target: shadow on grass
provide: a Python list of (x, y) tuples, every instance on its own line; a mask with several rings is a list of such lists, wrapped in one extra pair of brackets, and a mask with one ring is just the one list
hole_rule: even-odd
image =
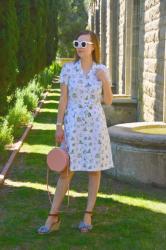
[[(46, 219), (50, 206), (47, 194), (46, 183), (46, 156), (51, 147), (55, 145), (54, 136), (54, 125), (56, 118), (57, 103), (52, 103), (52, 101), (58, 98), (53, 90), (46, 99), (46, 102), (41, 109), (55, 109), (55, 112), (41, 112), (35, 120), (34, 127), (26, 140), (9, 175), (9, 178), (1, 189), (1, 201), (0, 205), (1, 223), (1, 234), (0, 239), (1, 245), (1, 249), (57, 249), (69, 250), (86, 249), (123, 250), (164, 249), (166, 242), (166, 235), (165, 231), (166, 225), (166, 216), (164, 211), (166, 199), (164, 191), (156, 188), (146, 187), (138, 187), (120, 182), (114, 180), (104, 172), (102, 172), (101, 184), (96, 203), (93, 220), (94, 227), (93, 231), (85, 235), (80, 234), (77, 230), (73, 229), (72, 225), (78, 223), (82, 218), (86, 205), (87, 200), (88, 178), (87, 173), (81, 172), (77, 172), (73, 178), (70, 187), (70, 206), (67, 210), (67, 197), (65, 197), (61, 210), (62, 223), (60, 231), (43, 237), (37, 235), (36, 230)], [(58, 178), (58, 174), (50, 173), (49, 183), (51, 192), (53, 196)], [(38, 128), (43, 123), (44, 130)]]
[[(80, 197), (71, 196), (69, 209), (66, 208), (67, 200), (66, 196), (62, 206), (63, 211), (61, 214), (62, 222), (61, 227), (59, 232), (51, 234), (45, 237), (37, 235), (36, 230), (46, 219), (49, 208), (49, 203), (46, 191), (24, 187), (13, 187), (5, 186), (1, 191), (1, 234), (0, 238), (2, 249), (10, 249), (16, 247), (20, 247), (20, 249), (164, 249), (165, 245), (165, 232), (166, 218), (165, 214), (154, 212), (142, 207), (138, 207), (118, 202), (111, 198), (106, 198), (98, 197), (97, 200), (94, 212), (93, 223), (94, 227), (93, 231), (86, 235), (81, 235), (76, 229), (72, 228), (72, 224), (77, 224), (82, 218), (86, 203), (87, 198), (80, 193)], [(57, 248), (54, 248), (55, 244)]]
[(51, 124), (55, 124), (56, 122), (56, 118), (57, 112), (53, 111), (55, 112), (41, 112), (39, 115), (38, 119), (35, 120), (36, 123), (42, 123), (44, 124), (49, 122)]
[(47, 96), (46, 100), (49, 101), (58, 101), (59, 99), (59, 93), (56, 94), (58, 95), (51, 95)]

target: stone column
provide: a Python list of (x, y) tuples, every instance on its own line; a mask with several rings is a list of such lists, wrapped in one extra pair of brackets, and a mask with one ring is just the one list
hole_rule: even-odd
[(118, 13), (117, 9), (118, 3), (117, 1), (111, 0), (111, 8), (110, 6), (111, 14), (111, 30), (110, 34), (111, 38), (111, 45), (112, 49), (111, 54), (111, 75), (113, 87), (112, 89), (113, 93), (117, 93), (118, 85), (119, 84), (118, 80), (118, 76), (117, 72), (119, 71), (118, 58), (118, 50), (119, 46), (118, 41)]
[(106, 14), (107, 0), (100, 0), (100, 41), (101, 57), (101, 63), (106, 64)]
[(111, 0), (107, 0), (106, 11), (106, 65), (110, 68), (112, 66), (111, 63), (111, 37), (112, 39), (110, 32), (111, 34), (111, 14), (110, 16), (111, 10), (110, 8)]
[(92, 31), (94, 31), (94, 15), (92, 15), (91, 28)]
[(132, 75), (132, 54), (133, 30), (133, 0), (126, 0), (125, 16), (126, 20), (125, 19), (126, 25), (126, 30), (125, 47), (125, 94), (127, 95), (131, 95), (131, 91)]
[(98, 0), (96, 4), (96, 10), (95, 8), (96, 16), (95, 14), (96, 18), (96, 33), (99, 39), (100, 31), (100, 15), (99, 4), (99, 0)]
[(92, 22), (93, 18), (91, 10), (89, 10), (88, 15), (88, 29), (92, 30)]
[(133, 13), (133, 23), (132, 27), (133, 31), (132, 51), (132, 74), (131, 91), (131, 95), (132, 99), (137, 99), (138, 93), (138, 79), (139, 69), (138, 71), (139, 63), (138, 65), (139, 59), (139, 32), (140, 8), (140, 0), (134, 0)]
[(94, 2), (93, 5), (93, 9), (94, 23), (94, 30), (93, 30), (96, 34), (96, 2)]
[(107, 23), (106, 28), (107, 26), (106, 33), (106, 63), (109, 69), (110, 69), (110, 73), (111, 83), (113, 87), (112, 90), (114, 94), (116, 91), (116, 53), (117, 35), (117, 24), (116, 20), (117, 16), (116, 4), (118, 4), (113, 0), (107, 0)]
[(94, 31), (95, 29), (95, 23), (96, 19), (95, 21), (94, 8), (94, 3), (90, 5), (88, 15), (88, 29)]
[(165, 49), (164, 64), (164, 88), (163, 103), (163, 121), (166, 122), (166, 33), (165, 35)]
[(117, 13), (113, 13), (114, 11), (114, 6), (113, 1), (115, 0), (107, 0), (107, 13), (106, 18), (107, 16), (106, 23), (106, 64), (110, 70), (110, 74), (111, 84), (115, 83), (114, 82), (113, 77), (113, 72), (114, 68), (113, 66), (115, 62), (113, 62), (113, 36), (115, 40), (116, 34), (113, 29), (114, 25), (115, 24), (113, 19), (115, 14)]

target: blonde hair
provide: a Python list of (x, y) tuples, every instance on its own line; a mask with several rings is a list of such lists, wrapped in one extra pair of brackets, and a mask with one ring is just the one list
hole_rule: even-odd
[[(89, 30), (84, 30), (86, 31), (81, 31), (80, 33), (76, 35), (75, 40), (77, 40), (79, 36), (84, 35), (90, 35), (91, 41), (91, 42), (95, 43), (92, 45), (94, 46), (94, 50), (92, 51), (92, 55), (93, 61), (97, 62), (95, 63), (100, 63), (100, 53), (99, 40), (97, 36), (94, 32)], [(75, 50), (75, 62), (79, 60), (80, 58)]]

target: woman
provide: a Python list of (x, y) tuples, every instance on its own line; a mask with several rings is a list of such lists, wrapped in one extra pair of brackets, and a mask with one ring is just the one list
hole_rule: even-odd
[[(79, 33), (73, 43), (76, 50), (75, 61), (64, 64), (60, 74), (61, 94), (58, 110), (56, 136), (56, 141), (61, 143), (61, 147), (64, 148), (68, 151), (70, 158), (70, 169), (62, 173), (59, 178), (51, 209), (45, 225), (38, 229), (38, 233), (43, 234), (59, 229), (60, 222), (59, 213), (60, 207), (70, 182), (73, 176), (75, 171), (87, 171), (89, 175), (88, 195), (88, 199), (83, 221), (80, 222), (78, 229), (82, 232), (87, 232), (93, 228), (91, 218), (100, 184), (101, 170), (112, 168), (113, 166), (110, 142), (105, 115), (101, 103), (110, 104), (112, 103), (112, 93), (110, 85), (109, 72), (105, 65), (99, 63), (99, 42), (96, 35), (91, 31), (87, 30)], [(63, 128), (63, 119), (64, 121), (64, 131)]]

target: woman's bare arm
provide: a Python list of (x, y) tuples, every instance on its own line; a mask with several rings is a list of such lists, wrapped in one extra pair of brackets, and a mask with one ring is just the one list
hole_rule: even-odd
[(98, 79), (102, 81), (102, 91), (103, 93), (101, 102), (105, 104), (112, 104), (113, 94), (112, 95), (112, 90), (110, 84), (110, 82), (105, 72), (101, 69), (100, 68), (97, 72), (97, 75)]
[(102, 82), (103, 86), (103, 102), (106, 104), (112, 104), (113, 95), (112, 93), (112, 89), (111, 89), (109, 81), (106, 79), (105, 78)]
[[(57, 121), (58, 122), (63, 123), (65, 111), (67, 106), (68, 98), (68, 88), (66, 84), (61, 84), (61, 94), (58, 108)], [(56, 126), (58, 127), (61, 125)]]

